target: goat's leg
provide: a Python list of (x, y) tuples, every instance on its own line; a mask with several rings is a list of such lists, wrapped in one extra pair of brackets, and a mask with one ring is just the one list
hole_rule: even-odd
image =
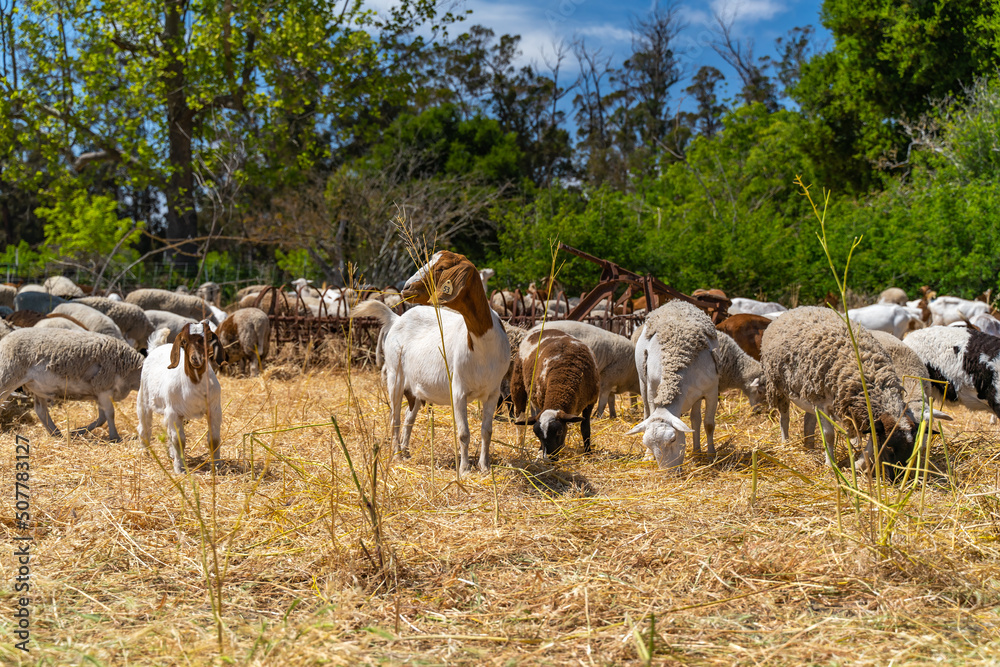
[(589, 406), (583, 410), (583, 421), (580, 423), (581, 435), (583, 442), (584, 453), (590, 454), (591, 450), (591, 417), (593, 409), (593, 406)]
[(221, 446), (221, 432), (222, 414), (221, 401), (213, 403), (210, 407), (209, 416), (209, 452), (212, 466), (217, 470), (221, 460), (220, 454)]
[(183, 425), (183, 419), (178, 415), (168, 411), (164, 416), (168, 434), (169, 448), (169, 452), (173, 461), (175, 474), (183, 474), (185, 470), (184, 450), (185, 446), (185, 437)]
[(480, 470), (484, 472), (488, 472), (490, 468), (490, 448), (492, 437), (494, 416), (499, 398), (499, 391), (493, 395), (489, 396), (483, 404), (481, 431), (481, 441), (479, 463)]
[(714, 442), (715, 418), (718, 405), (718, 392), (714, 391), (705, 397), (705, 408), (704, 423), (707, 445), (707, 454), (712, 455), (716, 453)]
[(460, 444), (460, 474), (463, 475), (471, 471), (468, 452), (470, 439), (470, 431), (468, 423), (468, 396), (463, 392), (458, 392), (453, 389), (454, 403), (454, 416)]
[(691, 426), (693, 431), (692, 437), (693, 441), (692, 447), (694, 453), (701, 453), (700, 437), (701, 431), (702, 413), (701, 415), (703, 399), (698, 399), (694, 404), (690, 413)]
[(420, 410), (424, 406), (424, 401), (407, 396), (408, 408), (403, 425), (401, 440), (399, 450), (401, 458), (410, 458), (409, 444), (411, 435), (415, 420)]
[(400, 416), (402, 407), (403, 395), (403, 388), (402, 383), (388, 382), (390, 378), (386, 377), (390, 403), (391, 417), (391, 442), (394, 453), (400, 453)]
[(46, 400), (36, 395), (34, 398), (34, 409), (41, 423), (52, 437), (61, 437), (61, 433), (50, 416)]
[(150, 440), (152, 424), (152, 410), (148, 408), (147, 398), (144, 389), (146, 385), (142, 385), (138, 393), (136, 402), (137, 410), (137, 428), (140, 441), (148, 452), (150, 446)]

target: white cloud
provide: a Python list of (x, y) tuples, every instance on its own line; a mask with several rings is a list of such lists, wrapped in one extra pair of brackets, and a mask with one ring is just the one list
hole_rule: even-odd
[(786, 3), (775, 0), (711, 0), (712, 11), (727, 20), (731, 20), (735, 23), (742, 23), (746, 24), (769, 20), (776, 15), (789, 9)]

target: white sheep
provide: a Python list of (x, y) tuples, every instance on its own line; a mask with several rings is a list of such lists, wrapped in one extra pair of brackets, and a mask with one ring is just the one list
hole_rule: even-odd
[(976, 316), (990, 312), (989, 304), (979, 301), (973, 301), (951, 296), (941, 296), (930, 301), (927, 306), (932, 316), (931, 324), (936, 326), (947, 325), (955, 322), (972, 320)]
[(145, 346), (149, 337), (155, 329), (143, 310), (137, 306), (107, 297), (86, 297), (73, 302), (86, 305), (102, 313), (112, 319), (127, 342), (134, 347)]
[[(673, 468), (683, 464), (685, 444), (684, 433), (692, 432), (679, 416), (690, 410), (701, 400), (706, 400), (705, 420), (709, 454), (715, 453), (710, 427), (713, 423), (719, 395), (719, 381), (714, 351), (718, 345), (717, 332), (709, 317), (695, 306), (680, 300), (668, 302), (651, 313), (636, 338), (635, 358), (646, 418), (627, 434), (644, 432), (643, 443), (652, 452), (660, 468)], [(700, 446), (696, 441), (695, 452), (700, 451)]]
[(124, 339), (121, 331), (112, 318), (85, 304), (73, 302), (58, 305), (51, 313), (66, 315), (83, 325), (89, 331), (111, 336), (115, 338)]
[[(467, 412), (469, 400), (482, 401), (482, 441), (478, 467), (483, 471), (489, 471), (492, 424), (500, 392), (500, 385), (510, 363), (510, 346), (503, 325), (490, 307), (476, 268), (464, 255), (440, 250), (406, 282), (401, 294), (411, 302), (419, 304), (432, 303), (447, 307), (440, 310), (425, 306), (412, 308), (399, 316), (379, 301), (364, 301), (354, 309), (353, 317), (376, 316), (385, 328), (383, 377), (386, 383), (392, 415), (392, 440), (395, 451), (404, 457), (409, 456), (409, 439), (416, 416), (423, 404), (452, 405), (461, 445), (460, 474), (470, 470), (468, 450), (470, 437)], [(400, 435), (400, 413), (404, 396), (410, 406)], [(433, 277), (434, 290), (429, 286)], [(440, 316), (443, 333), (438, 324)]]
[[(750, 407), (754, 407), (766, 400), (765, 379), (763, 368), (760, 363), (747, 354), (728, 334), (718, 330), (718, 346), (712, 354), (715, 358), (719, 384), (718, 389), (719, 393), (732, 389), (739, 389), (748, 399)], [(691, 409), (690, 418), (697, 450), (700, 437), (702, 400), (698, 400)], [(712, 444), (714, 435), (714, 419), (710, 423), (706, 414), (705, 428), (707, 441)]]
[(171, 346), (166, 344), (167, 330), (162, 329), (154, 332), (148, 343), (148, 354), (142, 366), (141, 383), (136, 403), (139, 437), (146, 450), (150, 447), (153, 413), (162, 415), (168, 432), (169, 448), (175, 474), (183, 474), (185, 469), (184, 456), (185, 438), (183, 421), (208, 415), (210, 460), (213, 467), (218, 466), (222, 424), (221, 387), (210, 362), (211, 357), (218, 363), (225, 361), (221, 346), (205, 320), (195, 325), (187, 325), (177, 336)]
[(776, 302), (763, 302), (747, 298), (736, 297), (731, 300), (731, 304), (728, 309), (729, 315), (733, 315), (745, 313), (750, 314), (763, 315), (771, 317), (771, 314), (785, 312), (787, 308)]
[(43, 286), (46, 292), (65, 299), (71, 299), (85, 296), (83, 290), (70, 279), (64, 276), (52, 276), (46, 279)]
[(172, 343), (177, 335), (189, 324), (197, 324), (198, 320), (191, 318), (181, 316), (171, 312), (158, 310), (148, 310), (143, 312), (155, 330), (162, 329), (167, 329), (169, 333), (165, 342)]
[[(640, 393), (639, 379), (635, 363), (635, 346), (628, 338), (588, 323), (566, 320), (545, 322), (544, 329), (561, 331), (585, 343), (590, 349), (596, 360), (600, 379), (599, 400), (593, 416), (600, 417), (603, 413), (606, 405), (609, 406), (610, 416), (616, 418), (614, 394), (629, 392), (636, 394)], [(542, 324), (534, 326), (532, 331), (541, 330)]]
[(14, 331), (0, 339), (0, 405), (18, 387), (23, 386), (33, 395), (36, 413), (41, 423), (52, 436), (59, 437), (60, 432), (48, 412), (48, 401), (57, 398), (71, 400), (95, 400), (99, 408), (98, 419), (81, 430), (92, 431), (107, 422), (110, 440), (117, 441), (120, 437), (115, 425), (114, 401), (121, 401), (132, 391), (139, 388), (143, 357), (121, 340), (89, 332), (31, 328)]
[[(914, 450), (917, 421), (903, 400), (903, 390), (889, 354), (865, 328), (852, 325), (861, 357), (875, 424), (871, 425), (856, 356), (846, 325), (839, 314), (828, 308), (802, 307), (787, 312), (768, 327), (763, 334), (761, 354), (766, 377), (768, 402), (779, 411), (782, 442), (789, 439), (789, 401), (805, 411), (804, 428), (806, 447), (814, 446), (817, 408), (844, 427), (853, 440), (875, 431), (882, 454), (876, 456), (870, 444), (865, 449), (862, 463), (866, 469), (872, 469), (877, 461), (904, 466)], [(829, 464), (835, 439), (834, 425), (824, 418), (821, 427), (827, 444), (826, 455)]]
[(127, 295), (125, 301), (136, 305), (146, 311), (151, 310), (163, 310), (194, 319), (199, 321), (206, 318), (215, 324), (219, 324), (208, 302), (197, 296), (177, 293), (166, 290), (149, 288), (136, 290)]

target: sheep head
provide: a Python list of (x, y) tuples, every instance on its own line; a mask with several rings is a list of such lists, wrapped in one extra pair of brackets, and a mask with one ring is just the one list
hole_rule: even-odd
[(905, 413), (898, 419), (888, 413), (883, 413), (876, 419), (874, 430), (880, 449), (878, 457), (873, 456), (873, 445), (869, 431), (869, 442), (865, 450), (865, 467), (871, 469), (876, 461), (892, 466), (884, 469), (886, 476), (891, 479), (895, 477), (895, 473), (906, 466), (914, 451), (917, 428), (917, 423), (911, 414)]
[(545, 455), (552, 459), (556, 460), (565, 443), (567, 432), (567, 424), (582, 422), (584, 417), (576, 415), (572, 415), (562, 410), (555, 410), (549, 409), (541, 412), (537, 418), (533, 417), (515, 421), (519, 425), (532, 425), (534, 433), (542, 445)]
[(482, 284), (475, 266), (463, 255), (448, 251), (439, 251), (407, 281), (401, 293), (404, 298), (414, 303), (420, 304), (447, 305), (466, 290), (473, 278)]
[(664, 408), (656, 408), (650, 416), (628, 431), (627, 435), (643, 433), (643, 443), (653, 454), (660, 468), (674, 468), (680, 466), (683, 462), (685, 450), (685, 442), (684, 433), (693, 432), (684, 422)]
[(172, 345), (168, 370), (177, 367), (180, 362), (180, 349), (184, 349), (184, 371), (194, 384), (199, 383), (211, 358), (220, 366), (225, 360), (225, 352), (217, 336), (210, 328), (206, 319), (196, 324), (188, 324), (179, 332)]

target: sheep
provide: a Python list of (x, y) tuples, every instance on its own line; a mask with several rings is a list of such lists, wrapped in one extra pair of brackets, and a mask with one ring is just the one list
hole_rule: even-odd
[(543, 454), (555, 461), (564, 445), (569, 423), (580, 423), (584, 452), (591, 452), (591, 414), (598, 400), (600, 376), (594, 354), (585, 342), (561, 331), (533, 329), (524, 337), (515, 360), (511, 383), (511, 389), (515, 412), (524, 415), (530, 402), (532, 417), (526, 415), (514, 423), (531, 425), (542, 446)]
[(506, 402), (510, 402), (510, 413), (511, 417), (516, 417), (511, 396), (511, 380), (515, 359), (521, 344), (527, 334), (527, 330), (523, 328), (501, 321), (508, 338), (511, 353), (510, 360), (510, 364), (501, 383), (501, 389), (498, 407)]
[(732, 338), (742, 350), (756, 361), (760, 362), (760, 347), (763, 333), (773, 320), (765, 316), (746, 313), (742, 313), (728, 317), (716, 326), (717, 330), (726, 334)]
[(219, 340), (208, 326), (208, 320), (185, 326), (170, 345), (166, 345), (167, 329), (156, 330), (148, 342), (148, 354), (142, 366), (141, 381), (136, 403), (139, 438), (145, 448), (149, 451), (153, 413), (162, 415), (168, 432), (169, 448), (175, 474), (183, 474), (185, 469), (184, 456), (185, 438), (183, 421), (207, 415), (209, 428), (209, 453), (212, 467), (217, 468), (220, 458), (222, 410), (221, 405), (221, 386), (210, 362), (210, 358), (220, 365), (225, 359)]
[(948, 326), (927, 328), (910, 334), (903, 342), (915, 352), (926, 366), (934, 395), (950, 403), (959, 403), (972, 410), (991, 412), (1000, 417), (1000, 338), (969, 328)]
[(254, 308), (246, 308), (238, 311), (222, 322), (216, 333), (225, 352), (227, 361), (231, 368), (240, 367), (241, 372), (247, 372), (248, 364), (252, 376), (260, 373), (262, 362), (268, 355), (271, 328), (269, 318), (262, 310)]
[(735, 315), (745, 313), (761, 315), (767, 315), (770, 313), (778, 313), (786, 311), (787, 308), (776, 302), (763, 302), (752, 299), (736, 297), (731, 300), (731, 304), (728, 309), (729, 315)]
[[(712, 354), (715, 358), (719, 381), (718, 390), (720, 394), (731, 389), (739, 389), (748, 399), (750, 407), (754, 407), (766, 400), (764, 375), (762, 365), (745, 352), (730, 336), (720, 331), (718, 335), (718, 346)], [(702, 400), (698, 398), (690, 412), (691, 427), (694, 433), (695, 451), (699, 450)], [(706, 439), (711, 444), (714, 439), (714, 419), (709, 421), (706, 414)], [(712, 444), (708, 452), (713, 453)]]
[(32, 283), (28, 283), (20, 286), (17, 291), (18, 294), (23, 293), (29, 293), (33, 292), (42, 293), (48, 293), (45, 287), (41, 285)]
[(282, 291), (275, 289), (269, 289), (265, 292), (246, 295), (239, 301), (239, 308), (256, 307), (269, 314), (282, 315), (294, 315), (297, 311), (301, 316), (309, 313), (308, 309), (299, 307), (294, 296), (290, 298)]
[(923, 327), (920, 311), (904, 306), (880, 303), (848, 311), (848, 316), (852, 322), (856, 322), (870, 331), (884, 331), (892, 334), (900, 340), (909, 332)]
[(48, 413), (48, 401), (56, 397), (71, 400), (95, 400), (99, 406), (98, 418), (81, 431), (90, 432), (107, 422), (109, 439), (115, 441), (121, 440), (115, 424), (114, 401), (121, 401), (132, 391), (139, 388), (143, 357), (123, 341), (96, 333), (33, 328), (15, 331), (0, 339), (0, 405), (17, 388), (23, 386), (33, 395), (36, 414), (51, 436), (60, 437), (60, 432)]
[(84, 304), (71, 302), (58, 305), (53, 311), (53, 314), (67, 315), (75, 319), (90, 331), (125, 340), (119, 328), (111, 318), (97, 310)]
[(234, 301), (238, 302), (248, 295), (256, 295), (270, 287), (269, 285), (257, 284), (244, 287), (237, 291), (234, 297)]
[(36, 328), (58, 329), (72, 331), (90, 331), (86, 326), (71, 316), (63, 314), (50, 313), (50, 314), (42, 316), (42, 318), (31, 327)]
[(0, 320), (0, 338), (4, 337), (15, 330), (9, 323), (4, 320)]
[(31, 291), (22, 291), (17, 294), (14, 299), (14, 311), (20, 311), (29, 310), (45, 314), (49, 313), (57, 306), (66, 302), (66, 300), (54, 295), (43, 292)]
[(20, 310), (5, 315), (5, 319), (11, 326), (20, 328), (33, 326), (46, 317), (46, 314), (31, 310)]
[(969, 321), (978, 315), (990, 313), (988, 304), (978, 301), (972, 301), (950, 296), (942, 296), (929, 301), (928, 306), (932, 316), (931, 323), (936, 326), (946, 325), (960, 321)]
[(980, 313), (969, 319), (969, 324), (977, 328), (981, 331), (990, 335), (996, 336), (1000, 336), (1000, 320), (988, 313)]
[(488, 280), (495, 276), (495, 270), (491, 268), (486, 268), (479, 271), (479, 275), (481, 280), (483, 284), (484, 290), (488, 296), (489, 292), (488, 285), (487, 286)]
[(877, 304), (893, 304), (903, 306), (907, 305), (907, 293), (900, 288), (892, 287), (883, 291), (880, 295)]
[(861, 358), (875, 425), (870, 422), (856, 356), (847, 327), (839, 314), (829, 308), (801, 307), (786, 313), (765, 330), (762, 343), (762, 363), (765, 372), (768, 402), (779, 411), (782, 442), (789, 440), (789, 401), (804, 410), (804, 444), (808, 449), (814, 446), (817, 408), (826, 414), (821, 426), (827, 446), (826, 459), (831, 465), (835, 431), (831, 419), (840, 422), (852, 440), (874, 431), (880, 445), (880, 453), (875, 455), (870, 444), (864, 449), (863, 468), (871, 471), (877, 463), (905, 464), (913, 453), (917, 422), (903, 399), (903, 390), (889, 354), (864, 327), (854, 326), (853, 331)]
[(221, 286), (217, 283), (209, 281), (204, 283), (198, 287), (194, 294), (204, 300), (211, 305), (217, 307), (221, 307)]
[(49, 293), (64, 299), (71, 299), (85, 296), (84, 291), (70, 279), (64, 276), (51, 276), (45, 280), (43, 287)]
[(149, 310), (144, 312), (154, 329), (154, 330), (165, 328), (169, 331), (168, 336), (165, 342), (172, 343), (177, 335), (186, 326), (190, 324), (196, 324), (197, 320), (181, 316), (167, 311)]
[[(709, 453), (714, 455), (714, 418), (717, 405), (719, 380), (714, 352), (718, 345), (717, 332), (709, 317), (698, 308), (684, 301), (670, 301), (652, 312), (636, 337), (635, 359), (646, 418), (627, 433), (633, 434), (644, 432), (643, 443), (652, 453), (660, 468), (674, 468), (683, 464), (685, 442), (683, 434), (693, 432), (680, 420), (680, 415), (693, 408), (698, 401), (705, 399), (706, 408), (705, 421)], [(700, 444), (696, 442), (694, 451), (700, 451)]]
[[(609, 332), (594, 325), (582, 322), (564, 320), (544, 323), (544, 330), (556, 330), (567, 334), (585, 343), (589, 348), (595, 357), (600, 379), (599, 400), (593, 417), (599, 417), (603, 414), (605, 406), (609, 406), (610, 418), (616, 418), (614, 394), (627, 392), (640, 394), (639, 379), (635, 363), (635, 345), (626, 337)], [(543, 328), (540, 323), (530, 331), (535, 331)]]
[(14, 299), (17, 293), (17, 289), (10, 285), (0, 285), (0, 307), (6, 307), (12, 310), (14, 309)]
[[(356, 307), (352, 316), (375, 316), (386, 329), (384, 345), (385, 364), (382, 370), (392, 412), (392, 441), (396, 452), (407, 458), (410, 434), (419, 409), (425, 402), (440, 405), (452, 405), (461, 446), (460, 475), (470, 470), (468, 450), (470, 437), (467, 409), (469, 400), (480, 400), (482, 404), (481, 447), (478, 468), (489, 471), (492, 424), (503, 378), (510, 363), (510, 345), (498, 316), (491, 310), (475, 266), (464, 255), (440, 250), (405, 283), (402, 296), (418, 304), (433, 303), (447, 308), (415, 307), (398, 316), (380, 301), (364, 301)], [(409, 405), (405, 425), (400, 438), (400, 411), (404, 395)], [(434, 292), (429, 291), (432, 276)], [(439, 317), (444, 331), (437, 326)]]
[(197, 296), (180, 294), (160, 289), (139, 289), (130, 293), (126, 298), (126, 302), (134, 304), (145, 310), (160, 310), (172, 312), (179, 315), (199, 320), (206, 318), (216, 324), (219, 324), (209, 305), (205, 300)]
[(155, 328), (143, 310), (139, 307), (133, 304), (113, 300), (109, 297), (96, 297), (92, 296), (74, 300), (74, 303), (82, 304), (92, 308), (111, 318), (118, 327), (126, 342), (138, 349), (145, 344)]

